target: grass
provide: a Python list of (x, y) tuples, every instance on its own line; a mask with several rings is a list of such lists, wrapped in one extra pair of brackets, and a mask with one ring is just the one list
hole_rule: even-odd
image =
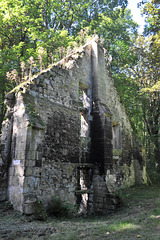
[[(66, 234), (63, 235), (65, 236), (60, 236), (55, 239), (60, 240), (80, 240), (80, 236), (78, 236), (76, 231), (74, 232), (70, 232)], [(53, 240), (56, 238), (54, 237), (51, 239)]]
[(134, 224), (130, 222), (120, 222), (112, 224), (109, 226), (109, 230), (113, 232), (119, 232), (128, 230), (129, 231), (133, 229), (135, 229), (139, 228), (139, 226)]

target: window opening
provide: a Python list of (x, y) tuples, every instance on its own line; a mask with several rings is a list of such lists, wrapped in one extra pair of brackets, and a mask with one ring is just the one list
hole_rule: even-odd
[(113, 123), (112, 129), (113, 141), (112, 140), (113, 144), (113, 149), (121, 149), (122, 148), (121, 133), (121, 129), (119, 123)]
[(80, 116), (81, 125), (80, 136), (83, 137), (87, 137), (89, 136), (89, 132), (88, 115), (88, 110), (90, 105), (89, 98), (87, 95), (87, 89), (79, 89), (79, 100)]

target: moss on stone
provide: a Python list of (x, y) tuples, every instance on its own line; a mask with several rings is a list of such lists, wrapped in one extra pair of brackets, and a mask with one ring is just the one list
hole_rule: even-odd
[(122, 153), (122, 149), (113, 149), (113, 156), (120, 156)]
[(26, 106), (27, 112), (28, 113), (30, 120), (29, 118), (32, 127), (40, 128), (45, 126), (44, 122), (43, 121), (39, 115), (37, 110), (38, 109), (34, 108), (34, 106), (28, 103)]
[(38, 112), (36, 108), (34, 103), (34, 99), (33, 97), (26, 94), (22, 94), (23, 98), (26, 108), (28, 114), (31, 127), (37, 128), (40, 129), (44, 129), (45, 125), (44, 121), (43, 121)]

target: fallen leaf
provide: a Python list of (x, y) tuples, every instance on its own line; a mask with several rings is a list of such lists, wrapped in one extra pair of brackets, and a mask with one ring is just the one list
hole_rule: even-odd
[(141, 238), (141, 235), (137, 235), (137, 238)]

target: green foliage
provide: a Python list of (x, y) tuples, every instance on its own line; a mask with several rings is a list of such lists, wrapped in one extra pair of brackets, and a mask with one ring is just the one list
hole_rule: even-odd
[(147, 34), (152, 34), (154, 35), (159, 33), (160, 31), (160, 4), (159, 0), (153, 0), (151, 1), (146, 1), (141, 4), (142, 9), (142, 13), (145, 14), (146, 18), (146, 24), (144, 34), (149, 35)]
[[(101, 12), (97, 14), (97, 17), (92, 19), (89, 25), (89, 31), (90, 35), (94, 35), (92, 34), (96, 32), (96, 33), (99, 37), (99, 38), (103, 39), (103, 45), (106, 50), (107, 54), (107, 56), (106, 60), (108, 60), (109, 56), (112, 56), (111, 71), (118, 72), (120, 72), (121, 68), (127, 63), (132, 61), (133, 55), (130, 54), (129, 51), (130, 46), (132, 45), (131, 36), (136, 36), (138, 24), (135, 23), (132, 19), (131, 15), (131, 11), (127, 9), (116, 8), (114, 9), (113, 7), (112, 11)], [(82, 28), (84, 27), (83, 25)]]
[(32, 128), (33, 127), (40, 126), (44, 127), (45, 125), (39, 114), (32, 104), (28, 103), (26, 106), (29, 117), (30, 123)]
[(151, 159), (152, 154), (154, 157), (154, 166), (157, 167), (157, 172), (160, 167), (159, 155), (160, 153), (160, 139), (159, 135), (160, 123), (159, 121), (160, 117), (160, 102), (159, 87), (158, 89), (160, 78), (159, 80), (160, 72), (160, 58), (159, 54), (160, 46), (158, 36), (155, 36), (155, 42), (152, 37), (146, 38), (139, 36), (136, 40), (134, 45), (132, 48), (133, 53), (137, 57), (138, 61), (135, 65), (126, 65), (125, 70), (134, 85), (137, 92), (136, 97), (136, 101), (140, 102), (139, 108), (141, 112), (141, 123), (143, 119), (143, 142), (145, 143), (147, 150), (147, 156)]
[(54, 216), (57, 217), (67, 217), (75, 215), (76, 212), (74, 206), (71, 205), (66, 203), (65, 201), (62, 201), (60, 197), (56, 196), (52, 196), (52, 197), (48, 203), (47, 210), (48, 215), (54, 217)]
[(155, 216), (160, 215), (160, 209), (158, 208), (156, 209), (155, 210), (154, 208), (153, 213)]
[(156, 184), (158, 182), (160, 182), (160, 175), (158, 171), (157, 173), (157, 169), (155, 165), (155, 161), (154, 154), (147, 162), (147, 173), (151, 182), (151, 183)]
[(47, 213), (44, 206), (43, 202), (41, 200), (37, 200), (34, 204), (34, 212), (33, 216), (34, 214), (34, 219), (44, 221), (47, 219)]
[(138, 86), (136, 84), (132, 79), (128, 77), (123, 73), (119, 74), (114, 74), (113, 76), (115, 84), (116, 87), (120, 97), (120, 99), (124, 106), (129, 116), (131, 122), (132, 128), (133, 126), (134, 131), (141, 140), (143, 141), (143, 134), (144, 124), (142, 120), (143, 114), (141, 106), (142, 105), (141, 98), (137, 93), (139, 90)]

